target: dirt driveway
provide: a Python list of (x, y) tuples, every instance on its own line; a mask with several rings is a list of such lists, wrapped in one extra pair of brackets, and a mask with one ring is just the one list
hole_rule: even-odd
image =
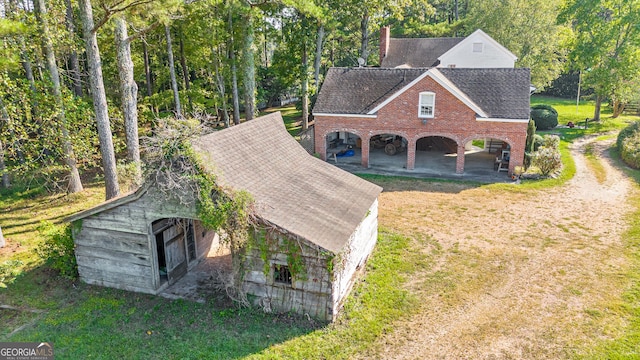
[(399, 324), (394, 332), (386, 335), (372, 354), (364, 355), (394, 359), (555, 359), (570, 357), (603, 338), (614, 336), (622, 325), (618, 317), (609, 315), (624, 286), (626, 261), (621, 236), (625, 228), (625, 215), (632, 209), (625, 201), (634, 188), (621, 172), (610, 166), (607, 150), (612, 141), (594, 144), (607, 173), (606, 181), (600, 184), (588, 168), (583, 154), (587, 139), (573, 144), (572, 153), (576, 162), (577, 176), (564, 186), (542, 191), (528, 190), (510, 192), (458, 184), (438, 183), (395, 182), (385, 189), (380, 201), (380, 226), (409, 235), (428, 234), (432, 241), (416, 243), (416, 250), (433, 257), (435, 266), (409, 281), (410, 290), (420, 296), (421, 312)]

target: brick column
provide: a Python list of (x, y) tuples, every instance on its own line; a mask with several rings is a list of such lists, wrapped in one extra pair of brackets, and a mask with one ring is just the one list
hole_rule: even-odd
[(514, 171), (516, 166), (522, 166), (524, 161), (525, 146), (526, 140), (526, 135), (522, 134), (514, 138), (510, 143), (511, 147), (510, 148), (510, 157), (508, 173), (510, 177)]
[(416, 146), (416, 140), (414, 139), (406, 139), (408, 140), (407, 149), (407, 158), (406, 169), (409, 170), (414, 170), (415, 166)]
[(368, 136), (364, 136), (362, 137), (361, 138), (361, 163), (363, 168), (369, 168), (369, 161), (370, 141), (370, 137)]
[(326, 143), (326, 137), (325, 135), (321, 133), (320, 129), (316, 126), (314, 133), (315, 152), (319, 155), (322, 160), (326, 161), (327, 154)]
[(465, 148), (464, 144), (458, 144), (457, 150), (456, 167), (456, 173), (459, 174), (463, 174), (464, 172), (465, 152)]

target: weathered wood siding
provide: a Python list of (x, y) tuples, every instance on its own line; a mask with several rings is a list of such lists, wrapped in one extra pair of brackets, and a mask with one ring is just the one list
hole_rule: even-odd
[(304, 279), (295, 278), (292, 284), (279, 283), (274, 281), (274, 264), (287, 265), (287, 257), (284, 245), (280, 243), (281, 250), (270, 254), (268, 259), (270, 272), (265, 275), (265, 267), (260, 250), (252, 249), (246, 254), (245, 265), (246, 271), (243, 286), (244, 291), (248, 294), (255, 296), (254, 305), (262, 307), (267, 311), (286, 312), (294, 312), (300, 314), (307, 314), (313, 318), (331, 321), (333, 317), (333, 313), (331, 276), (327, 266), (329, 253), (300, 239), (302, 247), (301, 255), (306, 272)]
[[(87, 217), (81, 220), (81, 228), (74, 236), (79, 275), (84, 282), (91, 284), (147, 293), (156, 293), (160, 287), (155, 239), (151, 230), (151, 222), (161, 218), (195, 218), (195, 206), (181, 204), (174, 200), (165, 198), (152, 187), (138, 199), (132, 201)], [(196, 229), (196, 238), (202, 237), (203, 229), (198, 222)], [(205, 251), (204, 246), (197, 246), (199, 254)], [(208, 236), (210, 243), (212, 236)]]
[(362, 270), (377, 241), (378, 217), (378, 199), (372, 205), (362, 221), (351, 237), (347, 246), (337, 258), (341, 262), (335, 265), (333, 284), (332, 302), (333, 306), (332, 313), (337, 314), (339, 309), (343, 304), (354, 283), (358, 276), (358, 273)]

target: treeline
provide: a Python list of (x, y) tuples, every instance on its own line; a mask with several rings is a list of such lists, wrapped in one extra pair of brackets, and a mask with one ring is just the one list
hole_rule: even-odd
[(254, 117), (259, 107), (273, 105), (284, 99), (296, 98), (302, 111), (302, 128), (307, 127), (312, 100), (323, 82), (323, 75), (330, 66), (357, 66), (360, 57), (366, 66), (378, 65), (379, 28), (388, 24), (394, 37), (432, 37), (466, 36), (480, 27), (519, 57), (517, 66), (532, 68), (532, 83), (541, 90), (564, 72), (580, 70), (584, 88), (592, 88), (600, 102), (608, 98), (624, 105), (638, 90), (637, 66), (629, 65), (638, 55), (638, 2), (634, 0), (607, 1), (601, 0), (473, 0), (188, 0), (0, 0), (0, 171), (3, 187), (10, 187), (12, 180), (41, 183), (52, 189), (74, 192), (82, 190), (81, 175), (101, 167), (109, 199), (120, 194), (118, 178), (125, 171), (135, 180), (141, 173), (139, 136), (150, 133), (162, 116), (199, 117), (204, 121), (214, 119), (229, 126)]

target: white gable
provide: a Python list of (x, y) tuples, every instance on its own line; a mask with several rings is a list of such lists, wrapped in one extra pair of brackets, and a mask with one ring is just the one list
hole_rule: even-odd
[(437, 67), (478, 68), (514, 68), (514, 64), (517, 59), (516, 56), (481, 30), (477, 30), (455, 46), (439, 57), (440, 63)]

